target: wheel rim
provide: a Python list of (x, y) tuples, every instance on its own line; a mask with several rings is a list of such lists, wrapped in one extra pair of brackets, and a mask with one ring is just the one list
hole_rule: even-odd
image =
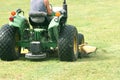
[(74, 53), (76, 56), (77, 52), (77, 38), (78, 37), (74, 36)]
[(82, 39), (81, 44), (84, 44), (84, 39)]
[(19, 34), (17, 32), (15, 35), (15, 52), (18, 53), (20, 52), (20, 47), (16, 44), (20, 39)]

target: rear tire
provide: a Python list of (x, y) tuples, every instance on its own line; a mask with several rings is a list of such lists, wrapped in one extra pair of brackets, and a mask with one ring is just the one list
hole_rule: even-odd
[(73, 26), (67, 25), (69, 26), (64, 26), (66, 27), (62, 30), (64, 31), (61, 31), (58, 42), (58, 49), (59, 57), (61, 61), (73, 61), (77, 60), (78, 56), (78, 34), (77, 29)]
[[(0, 30), (0, 54), (1, 60), (10, 61), (18, 59), (20, 55), (20, 52), (21, 48), (16, 46), (16, 39), (15, 37), (16, 33), (15, 35), (16, 31), (15, 28), (10, 26), (7, 24), (5, 26), (4, 24)], [(19, 37), (17, 33), (18, 39), (17, 40), (20, 39), (20, 35)]]

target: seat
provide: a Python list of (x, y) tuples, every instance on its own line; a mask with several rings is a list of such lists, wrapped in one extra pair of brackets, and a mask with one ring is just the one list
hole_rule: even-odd
[[(35, 29), (37, 26), (48, 26), (49, 22), (47, 17), (47, 13), (43, 12), (30, 12), (29, 15), (29, 20), (31, 25), (34, 26)], [(35, 26), (36, 26), (36, 27), (35, 28)]]

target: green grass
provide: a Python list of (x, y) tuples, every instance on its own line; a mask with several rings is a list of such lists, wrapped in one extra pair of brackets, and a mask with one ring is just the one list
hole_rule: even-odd
[[(67, 0), (68, 4), (68, 8), (69, 13), (68, 24), (74, 25), (77, 27), (78, 31), (84, 34), (86, 42), (87, 42), (91, 45), (95, 46), (98, 48), (97, 52), (92, 54), (87, 58), (78, 59), (76, 62), (62, 62), (57, 58), (51, 58), (47, 60), (33, 61), (22, 59), (15, 61), (10, 62), (0, 61), (0, 80), (120, 80), (120, 52), (120, 34), (119, 36), (120, 30), (120, 5), (120, 0)], [(17, 0), (1, 0), (0, 5), (0, 27), (4, 24), (8, 23), (8, 19), (10, 12), (10, 11), (15, 10), (18, 8), (22, 8), (25, 12), (25, 16), (27, 17), (28, 16), (29, 8), (29, 0), (23, 0), (22, 2)], [(62, 4), (62, 0), (50, 0), (54, 7), (55, 6), (59, 5), (60, 7)]]

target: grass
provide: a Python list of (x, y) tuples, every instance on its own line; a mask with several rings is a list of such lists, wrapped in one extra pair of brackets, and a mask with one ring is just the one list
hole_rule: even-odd
[[(68, 23), (76, 26), (79, 32), (83, 33), (85, 37), (86, 42), (87, 42), (91, 45), (95, 46), (98, 48), (97, 52), (92, 54), (87, 58), (78, 59), (76, 62), (62, 62), (58, 60), (60, 59), (55, 58), (51, 58), (46, 60), (34, 61), (27, 60), (22, 58), (19, 60), (10, 62), (0, 61), (0, 80), (120, 80), (120, 61), (119, 63), (120, 57), (119, 53), (120, 49), (120, 34), (119, 36), (120, 30), (120, 15), (119, 17), (120, 12), (120, 8), (119, 3), (120, 5), (120, 0), (86, 0), (88, 1), (82, 0), (67, 0), (69, 9), (68, 8), (69, 14)], [(18, 1), (16, 0), (13, 1), (9, 0), (1, 0), (0, 5), (0, 16), (1, 14), (0, 21), (0, 27), (4, 24), (8, 23), (8, 19), (10, 11), (15, 10), (18, 8), (22, 8), (25, 12), (25, 16), (28, 16), (29, 6), (29, 0)], [(50, 0), (51, 3), (56, 6), (58, 5), (61, 6), (62, 4), (62, 0)]]

